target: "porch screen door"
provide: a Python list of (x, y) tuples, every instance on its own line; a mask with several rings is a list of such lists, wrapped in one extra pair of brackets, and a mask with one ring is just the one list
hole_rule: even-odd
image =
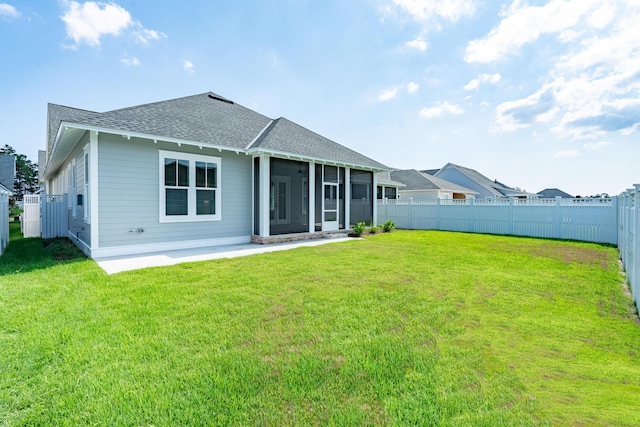
[(338, 167), (325, 165), (324, 168), (323, 201), (323, 206), (322, 231), (331, 231), (339, 229), (339, 197), (338, 174)]
[(271, 180), (270, 193), (270, 223), (280, 225), (282, 224), (290, 224), (290, 177), (273, 176)]

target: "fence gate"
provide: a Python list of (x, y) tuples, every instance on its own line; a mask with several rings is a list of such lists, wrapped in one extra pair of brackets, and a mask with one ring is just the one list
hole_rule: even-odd
[(24, 195), (23, 202), (24, 203), (23, 212), (21, 216), (21, 227), (22, 233), (25, 238), (36, 237), (41, 237), (41, 223), (40, 200), (40, 195)]

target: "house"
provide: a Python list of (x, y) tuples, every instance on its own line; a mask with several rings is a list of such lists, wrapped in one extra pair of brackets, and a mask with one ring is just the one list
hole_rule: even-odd
[(377, 200), (388, 199), (397, 199), (399, 195), (398, 190), (406, 186), (403, 183), (392, 180), (390, 176), (390, 171), (385, 171), (376, 173), (377, 189)]
[(100, 113), (52, 104), (48, 104), (48, 130), (46, 164), (43, 176), (48, 194), (67, 194), (68, 235), (89, 257), (101, 257), (251, 242), (264, 243), (315, 237), (349, 228), (360, 220), (371, 224), (376, 216), (376, 173), (389, 169), (382, 164), (311, 131), (285, 118), (272, 119), (214, 93), (211, 92)]
[(0, 155), (0, 254), (1, 256), (9, 241), (9, 199), (13, 194), (14, 182), (16, 169), (15, 156), (4, 155)]
[(566, 198), (574, 198), (574, 197), (563, 191), (556, 188), (547, 188), (537, 193), (537, 195), (541, 198), (553, 198), (557, 197)]
[(475, 198), (476, 192), (462, 186), (428, 174), (412, 169), (410, 170), (394, 170), (390, 172), (391, 179), (403, 183), (405, 186), (399, 189), (400, 198), (405, 199), (411, 198), (415, 200), (434, 199), (460, 199)]
[(496, 180), (492, 180), (472, 169), (449, 163), (436, 172), (432, 176), (446, 180), (472, 190), (476, 192), (476, 198), (507, 198), (511, 197), (522, 198), (538, 198), (536, 194), (531, 193), (510, 187)]

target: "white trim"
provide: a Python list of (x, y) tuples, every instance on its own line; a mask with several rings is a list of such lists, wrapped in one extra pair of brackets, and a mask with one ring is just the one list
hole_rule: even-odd
[(230, 245), (251, 243), (251, 236), (240, 236), (223, 238), (183, 241), (145, 244), (109, 247), (105, 247), (91, 250), (90, 256), (94, 259), (121, 256), (151, 253), (173, 250), (179, 250), (192, 249), (206, 247), (212, 247)]
[(259, 221), (260, 227), (259, 237), (268, 237), (270, 234), (269, 201), (270, 183), (270, 156), (262, 155), (258, 158), (260, 158), (259, 197), (259, 201), (260, 205), (259, 210), (260, 217)]
[(376, 171), (380, 172), (389, 171), (392, 169), (381, 168), (350, 163), (347, 163), (339, 161), (324, 159), (310, 156), (274, 150), (266, 150), (263, 148), (257, 148), (255, 149), (249, 149), (248, 152), (255, 155), (264, 155), (286, 159), (292, 159), (307, 162), (313, 162), (325, 165), (343, 167), (349, 167), (353, 169), (368, 171)]
[(371, 194), (372, 208), (373, 206), (372, 213), (373, 217), (372, 218), (373, 225), (376, 226), (377, 224), (377, 182), (376, 175), (378, 174), (373, 173), (372, 176), (372, 190)]
[(90, 143), (83, 146), (83, 152), (82, 156), (83, 160), (82, 164), (83, 166), (83, 181), (82, 185), (83, 193), (83, 219), (85, 223), (90, 224), (91, 222), (91, 215), (90, 196), (91, 174), (91, 150)]
[(98, 169), (98, 132), (91, 132), (89, 146), (90, 144), (89, 155), (90, 166), (89, 169), (90, 174), (89, 181), (89, 195), (88, 199), (89, 207), (91, 237), (90, 238), (92, 248), (99, 248), (99, 220)]
[(200, 142), (168, 137), (128, 131), (112, 129), (95, 126), (81, 124), (68, 122), (62, 122), (59, 128), (68, 127), (80, 130), (94, 131), (100, 133), (105, 133), (113, 135), (120, 135), (129, 139), (132, 138), (137, 138), (149, 140), (156, 142), (165, 142), (174, 143), (179, 146), (183, 144), (186, 145), (216, 149), (220, 151), (224, 150), (238, 153), (246, 151), (242, 148), (237, 148), (212, 144), (207, 142)]
[(345, 203), (345, 210), (344, 214), (345, 222), (344, 226), (346, 230), (351, 228), (351, 221), (350, 217), (351, 213), (350, 211), (351, 201), (351, 168), (345, 168), (345, 174), (344, 185), (345, 193), (344, 197)]
[[(204, 155), (162, 150), (158, 150), (159, 156), (159, 168), (158, 172), (159, 186), (159, 223), (201, 222), (218, 221), (222, 221), (222, 189), (221, 178), (222, 174), (221, 169), (222, 158), (214, 156)], [(164, 178), (164, 160), (167, 158), (172, 158), (189, 161), (189, 186), (184, 188), (188, 190), (187, 206), (187, 215), (166, 215), (166, 188)], [(217, 186), (215, 189), (215, 207), (216, 213), (212, 215), (197, 215), (196, 211), (197, 209), (196, 196), (198, 188), (196, 185), (196, 162), (216, 163), (216, 178)]]
[(308, 230), (310, 233), (315, 232), (315, 197), (315, 163), (311, 161), (308, 164), (309, 173), (308, 178), (308, 185), (309, 189), (308, 202), (309, 205), (308, 210), (308, 222), (309, 228)]

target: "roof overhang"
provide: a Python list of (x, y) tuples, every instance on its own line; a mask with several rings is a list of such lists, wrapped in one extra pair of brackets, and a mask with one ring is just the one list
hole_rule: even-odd
[(220, 152), (227, 151), (249, 155), (265, 155), (308, 162), (313, 162), (331, 165), (353, 168), (375, 172), (389, 171), (393, 169), (332, 160), (273, 150), (267, 150), (263, 148), (245, 149), (217, 145), (205, 142), (187, 140), (107, 128), (89, 125), (62, 121), (53, 145), (53, 149), (48, 161), (43, 175), (45, 179), (51, 178), (63, 165), (84, 137), (85, 133), (90, 131), (115, 135), (119, 135), (128, 139), (137, 138), (152, 140), (155, 144), (159, 141), (173, 143), (179, 146), (186, 145), (204, 148), (216, 149)]
[(205, 142), (193, 141), (169, 137), (152, 135), (143, 133), (126, 131), (63, 121), (60, 126), (58, 133), (54, 142), (54, 146), (53, 151), (49, 159), (43, 177), (47, 179), (57, 172), (73, 152), (84, 136), (85, 132), (91, 131), (115, 135), (119, 135), (127, 139), (136, 138), (151, 140), (155, 143), (159, 141), (173, 143), (177, 144), (179, 147), (183, 145), (195, 146), (201, 149), (205, 147), (217, 150), (220, 152), (225, 151), (248, 154), (244, 149), (222, 146)]
[(322, 158), (274, 150), (267, 150), (263, 148), (255, 148), (247, 151), (247, 153), (256, 156), (263, 155), (307, 162), (313, 162), (336, 166), (353, 168), (375, 172), (389, 171), (393, 169), (387, 168), (375, 167), (373, 166), (347, 162), (342, 162), (330, 159), (324, 159)]

